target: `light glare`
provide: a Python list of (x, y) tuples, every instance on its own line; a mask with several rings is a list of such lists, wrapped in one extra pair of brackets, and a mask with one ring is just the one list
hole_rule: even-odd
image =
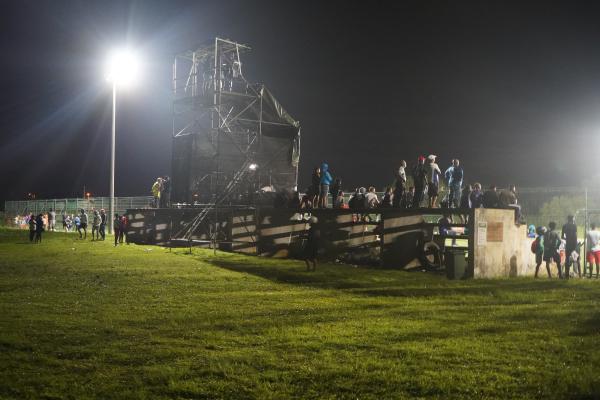
[(138, 63), (135, 55), (128, 50), (118, 50), (111, 53), (108, 59), (106, 73), (106, 79), (110, 82), (122, 86), (133, 84), (137, 80), (139, 72)]

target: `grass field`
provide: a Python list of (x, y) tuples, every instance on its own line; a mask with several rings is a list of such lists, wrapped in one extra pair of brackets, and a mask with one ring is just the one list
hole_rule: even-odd
[(448, 281), (442, 276), (330, 264), (322, 265), (316, 273), (305, 273), (303, 263), (196, 250), (193, 255), (151, 246), (111, 246), (109, 242), (78, 241), (73, 234), (47, 234), (42, 245), (25, 243), (26, 231), (0, 230), (0, 399), (87, 399), (310, 398), (387, 399), (410, 398), (600, 398), (600, 281), (590, 280), (568, 282), (531, 279)]

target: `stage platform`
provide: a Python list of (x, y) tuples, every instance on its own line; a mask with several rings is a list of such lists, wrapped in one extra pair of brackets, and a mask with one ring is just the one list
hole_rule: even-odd
[(453, 214), (453, 221), (461, 221), (461, 217), (467, 216), (469, 222), (453, 224), (460, 229), (465, 229), (455, 250), (464, 250), (467, 263), (465, 277), (501, 277), (530, 275), (536, 266), (529, 248), (531, 240), (526, 238), (526, 227), (514, 225), (514, 210), (498, 209), (405, 209), (385, 208), (361, 211), (340, 209), (322, 209), (304, 210), (264, 207), (219, 207), (212, 210), (192, 236), (183, 240), (178, 232), (201, 212), (203, 208), (135, 209), (126, 210), (129, 218), (128, 241), (139, 244), (155, 244), (165, 246), (215, 246), (221, 250), (264, 256), (302, 258), (302, 251), (310, 217), (315, 216), (319, 221), (323, 259), (374, 263), (382, 267), (401, 268), (435, 269), (441, 267), (443, 254), (452, 241), (450, 237), (440, 237), (437, 228), (437, 220), (445, 213)]

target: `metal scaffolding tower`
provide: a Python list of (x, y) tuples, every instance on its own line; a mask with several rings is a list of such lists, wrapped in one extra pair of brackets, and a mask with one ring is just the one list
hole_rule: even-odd
[[(243, 72), (241, 56), (251, 49), (246, 45), (215, 37), (214, 42), (177, 55), (173, 64), (173, 195), (176, 201), (188, 203), (214, 203), (226, 189), (231, 193), (224, 201), (232, 203), (248, 203), (248, 198), (262, 187), (273, 186), (277, 189), (291, 189), (296, 185), (300, 134), (299, 124), (285, 111), (264, 85), (247, 82)], [(231, 182), (236, 177), (236, 188), (231, 189)], [(243, 171), (250, 164), (253, 168)]]

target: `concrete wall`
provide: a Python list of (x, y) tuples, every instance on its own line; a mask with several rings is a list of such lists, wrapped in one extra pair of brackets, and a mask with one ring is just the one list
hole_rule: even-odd
[(517, 226), (514, 222), (514, 211), (502, 209), (485, 209), (481, 208), (475, 210), (474, 230), (474, 278), (490, 278), (524, 276), (534, 275), (535, 267), (535, 256), (531, 253), (530, 248), (532, 239), (527, 239), (526, 225)]

